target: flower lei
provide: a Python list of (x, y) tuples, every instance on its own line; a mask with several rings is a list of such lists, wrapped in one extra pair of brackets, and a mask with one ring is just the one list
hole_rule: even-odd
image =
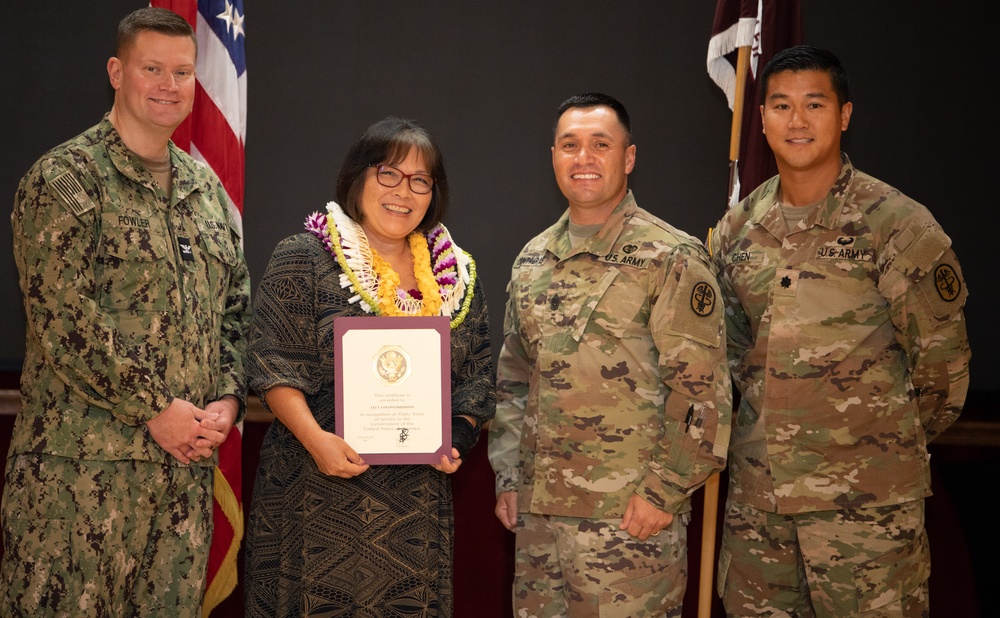
[(441, 223), (424, 234), (413, 233), (408, 238), (414, 261), (414, 272), (421, 298), (414, 296), (401, 297), (398, 293), (399, 277), (369, 244), (361, 226), (348, 217), (336, 203), (330, 202), (327, 207), (328, 214), (314, 213), (307, 218), (305, 228), (319, 238), (341, 267), (341, 285), (345, 288), (349, 287), (356, 293), (348, 302), (358, 303), (365, 312), (380, 315), (444, 315), (453, 317), (449, 326), (453, 329), (464, 321), (471, 305), (476, 275), (476, 265), (471, 256), (454, 244), (446, 228)]
[[(438, 315), (442, 304), (441, 294), (431, 268), (427, 239), (423, 235), (412, 233), (407, 237), (413, 260), (415, 277), (417, 281), (421, 302), (415, 313), (427, 316)], [(380, 315), (393, 316), (408, 315), (399, 305), (397, 292), (400, 282), (400, 277), (390, 264), (379, 255), (374, 248), (371, 248), (372, 258), (372, 266), (379, 280), (377, 298)]]

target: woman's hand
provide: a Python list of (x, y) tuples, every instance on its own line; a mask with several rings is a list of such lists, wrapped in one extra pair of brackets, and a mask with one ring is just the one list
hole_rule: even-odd
[(330, 476), (336, 476), (342, 478), (351, 478), (360, 474), (367, 470), (369, 466), (358, 453), (340, 437), (321, 428), (310, 411), (303, 393), (290, 387), (279, 386), (273, 388), (265, 393), (265, 401), (278, 419), (293, 433), (312, 456), (320, 472)]
[(451, 453), (451, 460), (445, 455), (441, 455), (441, 462), (438, 464), (432, 464), (433, 468), (444, 473), (451, 474), (458, 470), (462, 463), (457, 449), (453, 447)]
[(313, 458), (319, 471), (329, 476), (335, 476), (341, 478), (351, 478), (364, 472), (370, 467), (357, 452), (340, 437), (332, 433), (322, 431), (318, 434), (314, 435), (306, 446)]

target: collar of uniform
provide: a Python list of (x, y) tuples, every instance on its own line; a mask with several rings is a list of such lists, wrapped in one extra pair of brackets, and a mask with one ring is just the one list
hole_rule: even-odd
[[(841, 152), (842, 166), (841, 172), (820, 208), (810, 215), (806, 221), (807, 228), (817, 225), (830, 229), (839, 228), (843, 204), (856, 172), (846, 153)], [(778, 194), (780, 187), (780, 176), (774, 176), (761, 186), (755, 201), (751, 207), (750, 223), (763, 226), (778, 238), (784, 237), (786, 230), (784, 220), (781, 214)]]
[(841, 219), (843, 215), (845, 202), (855, 179), (857, 172), (846, 153), (841, 152), (842, 166), (841, 172), (830, 191), (823, 205), (816, 214), (816, 224), (831, 229), (842, 227)]
[(597, 256), (603, 256), (609, 253), (624, 229), (625, 224), (636, 211), (637, 205), (630, 189), (611, 213), (601, 229), (590, 238), (575, 249), (572, 246), (569, 234), (569, 209), (566, 210), (556, 225), (557, 230), (545, 248), (550, 251), (561, 260), (575, 254), (587, 252)]
[[(133, 182), (155, 187), (155, 181), (150, 173), (137, 157), (125, 144), (109, 119), (107, 112), (99, 125), (99, 135), (105, 142), (109, 158), (118, 171)], [(170, 140), (168, 144), (169, 157), (174, 171), (172, 201), (180, 201), (195, 191), (202, 190), (202, 173), (194, 167), (200, 164), (188, 156)]]

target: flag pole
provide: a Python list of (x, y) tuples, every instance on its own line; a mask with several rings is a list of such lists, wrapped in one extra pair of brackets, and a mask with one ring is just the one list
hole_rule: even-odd
[[(700, 568), (698, 606), (697, 618), (711, 618), (712, 592), (714, 581), (716, 536), (720, 473), (714, 473), (707, 480), (704, 487), (704, 500)], [(729, 193), (731, 206), (738, 202), (739, 196), (735, 193), (738, 185), (738, 164), (741, 139), (743, 109), (746, 81), (749, 69), (751, 46), (738, 47), (729, 157), (730, 165)], [(713, 244), (709, 241), (709, 251)]]

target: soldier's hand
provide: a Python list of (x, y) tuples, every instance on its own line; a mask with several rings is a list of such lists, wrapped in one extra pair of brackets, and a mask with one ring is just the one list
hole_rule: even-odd
[(643, 541), (658, 533), (672, 522), (673, 514), (660, 510), (643, 498), (637, 495), (632, 495), (623, 518), (620, 529), (627, 530), (629, 534)]
[(199, 461), (212, 456), (212, 444), (220, 441), (225, 437), (219, 432), (203, 428), (198, 419), (206, 413), (190, 402), (176, 397), (163, 412), (146, 422), (149, 433), (156, 443), (182, 463), (186, 464)]
[(209, 441), (209, 445), (213, 449), (218, 448), (227, 437), (234, 423), (239, 411), (239, 401), (234, 395), (227, 395), (219, 400), (211, 402), (206, 406), (203, 414), (195, 416), (204, 429), (220, 433), (223, 439), (213, 443), (208, 435), (202, 437)]
[(514, 531), (517, 523), (517, 492), (501, 492), (498, 496), (495, 513), (500, 522), (510, 531)]

